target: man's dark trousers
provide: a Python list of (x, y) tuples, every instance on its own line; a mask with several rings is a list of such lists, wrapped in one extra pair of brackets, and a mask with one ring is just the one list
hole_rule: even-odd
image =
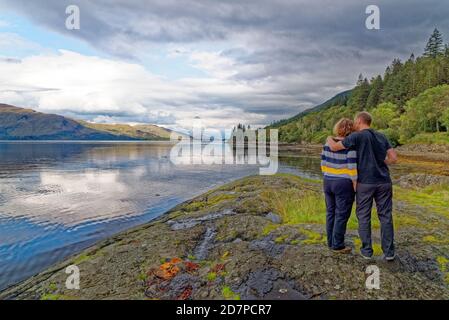
[(359, 225), (359, 233), (362, 243), (361, 253), (366, 256), (372, 256), (373, 254), (371, 234), (371, 213), (374, 199), (376, 203), (378, 217), (381, 225), (381, 244), (385, 257), (393, 257), (395, 253), (394, 242), (394, 235), (392, 211), (392, 199), (393, 195), (391, 183), (373, 184), (358, 184), (357, 186), (356, 201), (356, 213)]

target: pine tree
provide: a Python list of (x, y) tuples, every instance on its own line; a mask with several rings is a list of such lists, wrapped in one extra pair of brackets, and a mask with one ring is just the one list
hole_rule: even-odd
[(381, 95), (382, 94), (383, 84), (382, 78), (380, 75), (371, 80), (371, 87), (370, 92), (367, 99), (366, 105), (367, 109), (371, 109), (375, 107), (379, 104)]
[(387, 69), (385, 73), (384, 80), (383, 89), (381, 97), (381, 102), (391, 102), (401, 106), (402, 105), (406, 83), (404, 82), (403, 73), (404, 66), (400, 60), (401, 59), (394, 59), (391, 65)]
[(364, 110), (366, 107), (367, 100), (370, 92), (370, 86), (369, 81), (360, 74), (356, 86), (352, 92), (349, 100), (348, 105), (355, 110)]
[(404, 100), (409, 100), (417, 95), (417, 81), (418, 77), (416, 65), (416, 60), (414, 54), (412, 53), (408, 61), (404, 64), (405, 73), (407, 76), (406, 80), (408, 80), (408, 82), (406, 85), (406, 99)]
[(424, 56), (434, 58), (443, 53), (443, 39), (441, 34), (437, 28), (435, 28), (430, 38), (429, 39), (425, 48)]
[(432, 57), (434, 49), (434, 43), (433, 36), (432, 34), (428, 41), (424, 50), (424, 56), (428, 57)]

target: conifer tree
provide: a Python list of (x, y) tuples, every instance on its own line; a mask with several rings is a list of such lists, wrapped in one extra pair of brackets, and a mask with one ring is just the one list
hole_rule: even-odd
[(427, 43), (426, 48), (425, 46), (424, 56), (434, 58), (443, 53), (444, 46), (443, 45), (443, 39), (441, 34), (437, 28), (435, 28), (432, 34)]
[(381, 95), (382, 93), (383, 83), (382, 78), (379, 74), (377, 77), (372, 79), (370, 92), (367, 99), (366, 106), (369, 110), (375, 107), (379, 104)]
[(356, 87), (352, 90), (351, 96), (348, 103), (349, 106), (356, 110), (364, 110), (366, 107), (367, 100), (370, 93), (370, 86), (369, 81), (360, 74), (357, 83)]

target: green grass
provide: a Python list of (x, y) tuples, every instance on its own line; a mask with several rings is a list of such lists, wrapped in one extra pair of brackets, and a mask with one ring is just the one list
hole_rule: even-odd
[(288, 237), (288, 235), (282, 235), (278, 237), (274, 240), (276, 244), (281, 244), (285, 242), (285, 241)]
[(273, 231), (277, 229), (281, 226), (280, 224), (268, 223), (264, 228), (261, 235), (266, 236), (269, 234)]
[[(271, 210), (280, 216), (282, 220), (282, 224), (267, 223), (263, 228), (262, 235), (265, 236), (276, 230), (283, 224), (292, 225), (314, 224), (326, 225), (326, 204), (322, 192), (317, 192), (299, 187), (297, 188), (291, 188), (283, 190), (267, 190), (262, 193), (262, 200), (268, 203)], [(449, 217), (449, 210), (447, 204), (449, 201), (449, 187), (441, 186), (434, 186), (419, 190), (407, 190), (395, 187), (395, 200), (400, 200), (411, 204), (428, 207), (433, 212), (441, 214)], [(396, 228), (407, 227), (413, 226), (414, 227), (426, 228), (430, 226), (428, 222), (422, 221), (417, 217), (412, 215), (395, 212), (393, 213)], [(356, 207), (354, 202), (351, 215), (348, 221), (348, 230), (358, 230), (358, 221), (355, 213)], [(380, 223), (377, 217), (377, 210), (374, 204), (371, 222), (371, 227), (375, 230), (380, 228)], [(280, 237), (274, 241), (278, 243), (284, 242), (285, 239)]]
[(40, 300), (50, 300), (54, 301), (59, 300), (70, 300), (70, 297), (58, 294), (45, 294), (40, 297)]
[(209, 272), (207, 275), (207, 280), (210, 282), (212, 282), (216, 280), (217, 276), (216, 272)]
[(296, 189), (286, 189), (288, 190), (271, 192), (265, 197), (267, 197), (276, 213), (281, 217), (283, 223), (288, 224), (295, 224), (314, 223), (321, 224), (325, 223), (325, 214), (326, 210), (323, 198), (315, 192), (298, 190)]
[(283, 177), (290, 179), (296, 180), (297, 182), (304, 183), (304, 182), (316, 184), (320, 183), (323, 181), (320, 179), (314, 179), (305, 177), (301, 177), (287, 173), (277, 173), (276, 176)]
[(142, 281), (146, 281), (147, 280), (147, 276), (146, 272), (142, 271), (143, 272), (140, 272), (138, 276), (138, 280)]
[(73, 264), (77, 265), (82, 263), (83, 262), (88, 261), (90, 258), (90, 256), (86, 254), (82, 254), (75, 258), (75, 261), (74, 259)]
[(56, 284), (57, 283), (50, 283), (48, 289), (49, 287), (49, 290), (53, 292), (57, 290), (58, 288)]
[(415, 205), (427, 208), (431, 210), (431, 212), (448, 217), (449, 217), (449, 185), (432, 185), (419, 190), (411, 189), (403, 189), (396, 186), (394, 190), (396, 200), (397, 199)]
[(423, 236), (423, 241), (427, 243), (434, 244), (449, 244), (449, 239), (446, 238), (446, 239), (439, 238), (433, 235), (429, 235), (424, 237)]
[(299, 231), (307, 237), (305, 240), (301, 241), (301, 243), (307, 245), (320, 244), (324, 244), (327, 242), (327, 238), (319, 233), (306, 229), (300, 229)]
[(198, 211), (204, 208), (206, 208), (219, 204), (219, 203), (237, 198), (238, 194), (219, 194), (214, 196), (206, 197), (204, 198), (199, 200), (195, 200), (192, 202), (184, 206), (183, 209), (184, 211), (191, 212)]
[(240, 295), (232, 291), (232, 289), (228, 286), (224, 286), (222, 289), (222, 296), (227, 300), (240, 300)]
[(54, 294), (45, 294), (39, 299), (44, 300), (61, 300), (60, 297), (60, 295)]
[(449, 271), (448, 269), (449, 259), (443, 256), (438, 256), (436, 259), (439, 268), (443, 274), (443, 277), (446, 284), (449, 285)]
[[(318, 224), (325, 225), (326, 221), (326, 206), (323, 194), (316, 192), (306, 190), (292, 189), (285, 189), (287, 190), (280, 191), (266, 192), (263, 197), (269, 201), (274, 212), (280, 215), (283, 223), (292, 225), (303, 224)], [(352, 213), (348, 223), (348, 228), (354, 230), (358, 229), (358, 223), (355, 214), (355, 206), (354, 204)], [(375, 217), (377, 209), (373, 208), (373, 212), (372, 227), (375, 229), (379, 228), (379, 221)], [(267, 234), (276, 229), (279, 225), (269, 224), (264, 228), (264, 234)]]
[[(316, 224), (325, 225), (326, 221), (326, 207), (323, 193), (313, 191), (290, 188), (282, 191), (265, 191), (262, 198), (269, 203), (272, 210), (280, 216), (283, 224), (293, 225), (308, 224)], [(449, 187), (441, 186), (434, 186), (419, 190), (408, 190), (395, 188), (395, 199), (418, 205), (424, 205), (432, 208), (435, 212), (449, 216), (449, 210), (447, 206), (449, 202)], [(426, 227), (417, 217), (409, 215), (394, 213), (395, 227), (411, 226)], [(347, 227), (351, 230), (358, 230), (358, 223), (355, 212), (356, 206), (354, 202), (352, 212)], [(373, 205), (372, 218), (371, 222), (373, 229), (380, 229), (380, 224), (375, 205)], [(266, 235), (277, 229), (280, 225), (271, 223), (264, 226), (263, 235)]]
[(222, 261), (226, 260), (228, 257), (229, 259), (229, 257), (231, 253), (228, 251), (226, 251), (222, 254), (221, 259)]
[[(381, 248), (380, 244), (374, 243), (372, 245), (373, 249), (373, 253), (375, 256), (379, 256), (382, 255), (383, 252)], [(359, 252), (362, 244), (360, 239), (359, 238), (355, 238), (354, 240), (354, 244), (357, 251), (358, 252)]]
[(446, 257), (442, 256), (438, 256), (436, 259), (437, 262), (441, 271), (444, 272), (448, 271), (447, 270), (447, 265), (449, 262), (449, 261)]

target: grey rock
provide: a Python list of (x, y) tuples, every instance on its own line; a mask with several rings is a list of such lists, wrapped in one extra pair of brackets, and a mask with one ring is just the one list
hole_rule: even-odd
[(196, 247), (194, 251), (194, 255), (197, 259), (202, 260), (206, 259), (208, 254), (209, 250), (213, 244), (214, 239), (216, 235), (216, 232), (214, 228), (208, 227), (200, 244)]
[(188, 229), (200, 224), (200, 223), (208, 221), (215, 220), (228, 215), (233, 215), (236, 213), (233, 211), (228, 209), (220, 212), (213, 213), (209, 214), (196, 218), (189, 219), (175, 220), (171, 220), (167, 221), (167, 224), (169, 224), (172, 230), (175, 231), (179, 230)]
[(266, 254), (271, 257), (275, 257), (281, 255), (284, 251), (286, 246), (283, 244), (277, 244), (270, 238), (272, 237), (264, 237), (266, 238), (251, 241), (250, 245), (250, 249), (255, 250), (261, 250)]
[(277, 214), (270, 212), (264, 217), (266, 218), (272, 222), (276, 224), (280, 224), (282, 221), (281, 217)]

